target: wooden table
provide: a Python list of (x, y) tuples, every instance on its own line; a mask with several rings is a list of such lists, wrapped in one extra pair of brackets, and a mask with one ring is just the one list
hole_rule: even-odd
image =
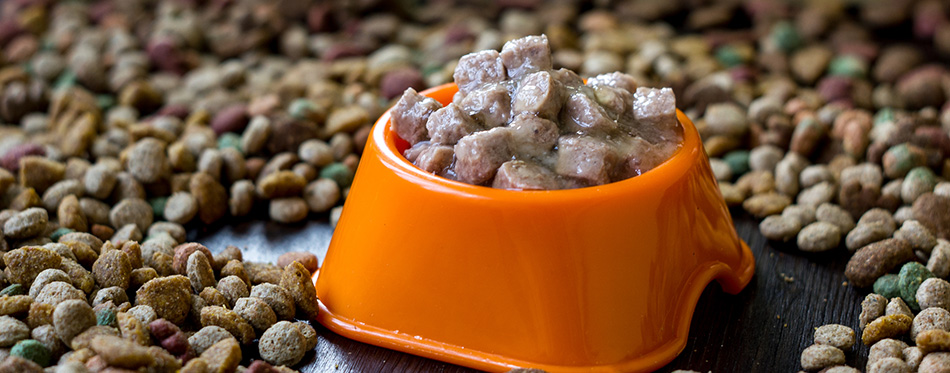
[[(704, 372), (791, 372), (801, 370), (799, 360), (801, 351), (812, 343), (814, 328), (829, 323), (845, 324), (856, 330), (861, 301), (866, 293), (848, 286), (842, 272), (850, 254), (843, 248), (828, 253), (810, 254), (799, 252), (791, 245), (769, 242), (758, 232), (756, 220), (735, 209), (733, 213), (739, 235), (749, 244), (756, 258), (756, 272), (750, 284), (739, 294), (734, 296), (724, 293), (715, 282), (706, 288), (696, 307), (686, 347), (677, 359), (659, 371), (666, 372), (678, 369), (688, 369)], [(324, 220), (292, 226), (284, 226), (269, 222), (255, 221), (189, 231), (189, 239), (203, 243), (216, 252), (228, 245), (235, 245), (245, 250), (244, 260), (273, 262), (282, 252), (306, 250), (314, 252), (323, 260), (333, 231)], [(474, 370), (353, 341), (337, 335), (314, 322), (320, 337), (315, 353), (309, 353), (298, 368), (303, 372), (474, 372)], [(868, 349), (859, 343), (853, 350), (846, 353), (848, 363), (864, 371)], [(246, 355), (255, 354), (251, 347)]]

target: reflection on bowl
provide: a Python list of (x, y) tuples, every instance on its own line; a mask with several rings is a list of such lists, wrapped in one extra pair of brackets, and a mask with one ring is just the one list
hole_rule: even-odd
[[(442, 178), (416, 168), (400, 154), (407, 145), (390, 130), (388, 112), (375, 125), (316, 283), (321, 310), (319, 321), (334, 332), (360, 341), (482, 370), (503, 371), (515, 367), (531, 367), (554, 371), (637, 371), (655, 369), (672, 360), (684, 348), (695, 303), (705, 286), (716, 278), (726, 292), (736, 294), (749, 282), (754, 271), (753, 257), (746, 244), (738, 238), (694, 126), (681, 112), (677, 115), (684, 128), (684, 145), (671, 159), (643, 175), (604, 185), (579, 189), (525, 192), (475, 186)], [(422, 93), (447, 104), (457, 88), (452, 83)]]

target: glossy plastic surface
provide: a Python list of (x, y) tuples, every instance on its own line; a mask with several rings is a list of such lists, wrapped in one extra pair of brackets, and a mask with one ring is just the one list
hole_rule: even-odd
[[(465, 184), (437, 177), (413, 166), (399, 154), (408, 145), (390, 131), (388, 111), (375, 125), (316, 283), (321, 310), (318, 321), (333, 331), (356, 340), (482, 370), (504, 371), (514, 367), (533, 367), (551, 371), (642, 371), (655, 369), (672, 360), (684, 348), (692, 314), (701, 291), (715, 278), (727, 293), (737, 293), (750, 281), (755, 262), (746, 244), (739, 239), (711, 171), (698, 134), (689, 119), (677, 112), (686, 132), (683, 146), (669, 161), (638, 177), (597, 187), (556, 191), (509, 191)], [(444, 104), (450, 102), (457, 88), (452, 84), (422, 92)]]

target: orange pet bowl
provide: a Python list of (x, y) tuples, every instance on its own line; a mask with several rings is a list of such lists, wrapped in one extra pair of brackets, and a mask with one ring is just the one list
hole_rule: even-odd
[[(316, 283), (320, 306), (319, 322), (334, 332), (359, 341), (490, 372), (526, 366), (551, 371), (642, 371), (660, 368), (684, 349), (693, 310), (703, 289), (715, 278), (726, 292), (736, 294), (752, 279), (754, 260), (749, 248), (737, 235), (694, 126), (681, 112), (676, 113), (685, 133), (683, 147), (661, 166), (634, 178), (595, 187), (550, 191), (511, 191), (471, 185), (438, 177), (418, 169), (400, 154), (408, 145), (391, 131), (388, 111), (375, 125)], [(447, 105), (457, 87), (450, 83), (422, 93)]]

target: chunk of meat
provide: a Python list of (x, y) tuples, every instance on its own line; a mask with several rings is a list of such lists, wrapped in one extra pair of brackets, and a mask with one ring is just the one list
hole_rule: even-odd
[(593, 87), (606, 86), (625, 90), (632, 94), (638, 89), (638, 85), (633, 77), (627, 74), (620, 72), (612, 72), (598, 75), (587, 80), (587, 85)]
[(418, 154), (418, 156), (413, 163), (422, 170), (438, 175), (444, 175), (446, 170), (451, 166), (454, 159), (454, 150), (452, 146), (434, 144), (427, 147)]
[(392, 128), (399, 137), (413, 145), (428, 138), (428, 133), (426, 127), (426, 123), (430, 115), (442, 107), (440, 103), (431, 98), (426, 97), (419, 94), (412, 88), (408, 88), (401, 97), (392, 110), (392, 117), (391, 122)]
[(625, 90), (608, 86), (598, 86), (594, 88), (594, 96), (596, 100), (605, 110), (613, 120), (618, 120), (625, 115), (633, 115), (630, 112), (632, 108), (633, 95), (629, 92)]
[(506, 79), (506, 71), (498, 52), (493, 50), (485, 50), (483, 51), (471, 53), (461, 57), (453, 75), (455, 81), (458, 86), (460, 92), (466, 94), (475, 90), (486, 84), (500, 82)]
[(549, 190), (560, 189), (560, 184), (557, 175), (547, 168), (532, 162), (528, 162), (521, 160), (514, 160), (506, 162), (499, 167), (492, 184), (493, 188), (520, 190)]
[(656, 167), (667, 160), (679, 148), (679, 144), (665, 142), (657, 144), (653, 144), (638, 136), (634, 137), (625, 137), (619, 140), (616, 146), (618, 159), (620, 159), (616, 174), (613, 178), (617, 180), (624, 179), (640, 175)]
[(507, 69), (508, 76), (512, 79), (518, 79), (532, 72), (543, 70), (549, 70), (553, 67), (551, 51), (546, 35), (539, 36), (530, 36), (506, 42), (501, 51), (500, 56), (504, 65)]
[(581, 134), (600, 133), (610, 132), (618, 127), (617, 123), (609, 117), (605, 109), (598, 104), (593, 98), (582, 92), (577, 92), (572, 94), (565, 104), (565, 107), (561, 114), (561, 122), (565, 129), (569, 131)]
[(562, 84), (562, 86), (566, 88), (576, 88), (584, 85), (583, 79), (573, 71), (569, 70), (570, 69), (560, 68), (562, 69), (550, 71), (553, 78)]
[(474, 184), (482, 184), (490, 181), (500, 165), (511, 159), (511, 153), (508, 145), (509, 139), (509, 129), (505, 127), (497, 127), (490, 130), (477, 132), (459, 140), (454, 149), (456, 158), (455, 171), (459, 181)]
[(558, 156), (555, 168), (556, 174), (583, 179), (594, 185), (604, 184), (610, 182), (609, 175), (615, 163), (615, 153), (608, 144), (589, 136), (577, 135), (559, 137), (558, 146)]
[(527, 75), (521, 82), (512, 99), (512, 109), (515, 114), (524, 113), (532, 113), (546, 119), (556, 120), (562, 105), (562, 89), (560, 83), (552, 77), (548, 71), (539, 71)]
[(474, 118), (485, 127), (490, 128), (506, 125), (511, 117), (511, 104), (509, 91), (505, 85), (490, 85), (471, 92), (462, 99), (460, 106), (464, 112)]
[(481, 129), (477, 122), (464, 112), (455, 103), (451, 103), (429, 116), (426, 126), (429, 135), (432, 142), (438, 144), (453, 145), (461, 138), (477, 131)]
[(533, 114), (519, 114), (512, 121), (508, 128), (510, 129), (510, 148), (514, 154), (529, 157), (539, 157), (551, 151), (556, 144), (559, 134), (559, 128), (554, 122), (537, 116)]
[(676, 117), (675, 98), (673, 91), (669, 88), (660, 89), (641, 87), (636, 90), (632, 107), (634, 120), (636, 121), (635, 128), (644, 138), (652, 143), (667, 142), (680, 142), (677, 130), (678, 126)]

